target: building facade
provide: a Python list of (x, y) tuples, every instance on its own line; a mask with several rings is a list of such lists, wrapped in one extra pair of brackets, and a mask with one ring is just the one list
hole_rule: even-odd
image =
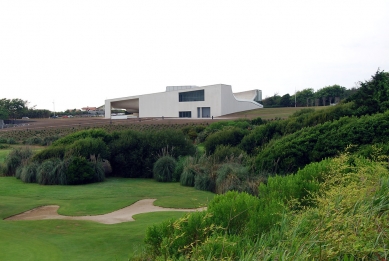
[(167, 86), (165, 92), (149, 94), (113, 99), (109, 99), (105, 101), (105, 118), (111, 118), (111, 111), (113, 108), (118, 109), (124, 109), (128, 112), (139, 117), (172, 117), (195, 118), (205, 118), (218, 117), (233, 113), (261, 108), (264, 107), (259, 103), (262, 99), (262, 92), (259, 90), (254, 90), (237, 93), (232, 93), (231, 85), (217, 84), (213, 85), (200, 87), (194, 86)]

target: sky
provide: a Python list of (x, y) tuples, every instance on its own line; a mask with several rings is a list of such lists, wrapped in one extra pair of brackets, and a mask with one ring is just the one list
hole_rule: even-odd
[(288, 93), (292, 95), (295, 91), (311, 88), (315, 90), (335, 84), (350, 88), (355, 87), (357, 82), (368, 80), (379, 69), (389, 71), (389, 0), (350, 1), (346, 0), (307, 1), (293, 0), (268, 1), (258, 0), (113, 0), (2, 0), (0, 4), (0, 98), (19, 98), (28, 101), (29, 107), (59, 111), (75, 108), (101, 106), (106, 99), (124, 97), (165, 91), (166, 86), (228, 84), (234, 92), (256, 89), (262, 90), (263, 98)]

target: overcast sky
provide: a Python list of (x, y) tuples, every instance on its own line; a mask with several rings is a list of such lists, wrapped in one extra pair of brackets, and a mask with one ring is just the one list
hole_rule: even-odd
[(103, 105), (105, 99), (123, 97), (165, 91), (165, 86), (188, 85), (202, 86), (221, 83), (231, 85), (234, 92), (255, 89), (263, 90), (263, 98), (276, 94), (283, 95), (307, 88), (319, 89), (329, 85), (338, 84), (348, 88), (354, 87), (356, 82), (370, 79), (377, 69), (389, 71), (389, 0), (349, 1), (338, 0), (312, 1), (285, 1), (171, 0), (87, 0), (45, 0), (1, 0), (0, 5), (0, 98), (20, 98), (39, 108), (60, 111), (68, 109)]

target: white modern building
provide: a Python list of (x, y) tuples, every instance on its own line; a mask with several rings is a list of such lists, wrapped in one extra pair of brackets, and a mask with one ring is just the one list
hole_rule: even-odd
[(195, 86), (167, 86), (165, 92), (141, 95), (121, 98), (109, 99), (105, 101), (105, 118), (111, 118), (111, 112), (112, 108), (119, 109), (124, 109), (128, 112), (140, 117), (175, 117), (200, 118), (217, 117), (233, 113), (261, 108), (264, 107), (259, 103), (262, 99), (262, 94), (261, 90), (254, 90), (236, 93), (233, 93), (230, 85), (218, 84), (201, 87)]

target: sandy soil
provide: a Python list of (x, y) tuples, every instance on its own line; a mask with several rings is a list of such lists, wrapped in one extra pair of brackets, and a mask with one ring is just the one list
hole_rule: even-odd
[(165, 211), (181, 211), (186, 212), (201, 211), (207, 208), (189, 209), (184, 209), (166, 208), (155, 206), (154, 207), (153, 202), (157, 199), (143, 199), (129, 206), (119, 210), (106, 214), (102, 215), (90, 216), (64, 216), (57, 213), (59, 206), (55, 205), (51, 205), (39, 207), (22, 213), (5, 219), (6, 220), (37, 220), (54, 219), (77, 220), (88, 220), (97, 222), (105, 224), (114, 224), (131, 221), (135, 221), (132, 216), (138, 214), (143, 213)]

